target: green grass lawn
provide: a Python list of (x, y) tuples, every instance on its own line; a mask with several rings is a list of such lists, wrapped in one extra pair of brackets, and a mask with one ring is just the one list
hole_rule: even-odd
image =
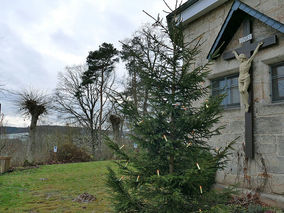
[[(112, 212), (105, 184), (107, 170), (107, 166), (114, 165), (111, 161), (101, 161), (99, 162), (77, 163), (69, 164), (40, 166), (40, 168), (13, 172), (8, 174), (0, 175), (0, 212), (73, 212)], [(97, 200), (89, 203), (80, 203), (72, 201), (74, 199), (85, 192), (96, 196)]]

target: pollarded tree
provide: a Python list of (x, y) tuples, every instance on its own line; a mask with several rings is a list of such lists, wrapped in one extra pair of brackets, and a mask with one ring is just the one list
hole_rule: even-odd
[(100, 111), (99, 112), (99, 145), (101, 145), (101, 139), (102, 139), (101, 135), (102, 131), (103, 119), (104, 109), (103, 104), (105, 101), (107, 95), (105, 88), (109, 82), (109, 80), (114, 70), (114, 64), (119, 60), (117, 56), (118, 52), (113, 46), (112, 44), (108, 43), (104, 43), (98, 47), (100, 48), (94, 51), (90, 51), (87, 60), (88, 70), (83, 73), (82, 80), (83, 78), (82, 86), (84, 86), (96, 82), (99, 86)]
[(32, 131), (36, 128), (39, 117), (47, 113), (47, 108), (49, 101), (48, 102), (48, 97), (44, 94), (37, 91), (25, 91), (19, 94), (20, 98), (19, 103), (18, 101), (20, 111), (22, 111), (24, 115), (30, 116), (31, 117), (30, 130)]
[(34, 150), (36, 141), (35, 136), (36, 132), (36, 128), (39, 118), (46, 114), (47, 114), (49, 106), (50, 106), (50, 99), (48, 95), (47, 95), (43, 92), (37, 90), (31, 89), (29, 90), (23, 90), (25, 91), (17, 93), (18, 97), (16, 103), (20, 112), (22, 112), (24, 116), (27, 116), (31, 118), (31, 121), (29, 129), (30, 129), (30, 141), (28, 145), (28, 156), (27, 156), (29, 161), (32, 162), (33, 160), (32, 156), (33, 156), (35, 149)]
[[(162, 35), (163, 40), (153, 31), (144, 30), (144, 36), (148, 38), (149, 43), (144, 52), (133, 56), (138, 60), (141, 67), (141, 78), (148, 88), (148, 100), (149, 108), (148, 113), (144, 114), (137, 113), (137, 109), (133, 101), (122, 100), (121, 109), (129, 123), (132, 131), (131, 140), (138, 145), (138, 151), (127, 150), (125, 145), (120, 147), (115, 143), (109, 140), (109, 145), (115, 152), (116, 156), (120, 156), (121, 160), (117, 163), (119, 167), (119, 174), (110, 168), (107, 183), (113, 192), (112, 197), (116, 212), (196, 212), (200, 210), (208, 210), (213, 205), (219, 202), (217, 194), (212, 197), (211, 188), (215, 180), (216, 171), (223, 168), (228, 148), (216, 151), (209, 145), (210, 137), (220, 134), (221, 127), (216, 124), (220, 117), (222, 97), (209, 97), (208, 90), (204, 83), (209, 72), (208, 64), (199, 66), (195, 63), (198, 52), (198, 45), (190, 45), (184, 41), (183, 27), (175, 16), (167, 27), (159, 17), (155, 21), (155, 26)], [(155, 63), (153, 67), (144, 53), (153, 52), (153, 54), (148, 54)]]

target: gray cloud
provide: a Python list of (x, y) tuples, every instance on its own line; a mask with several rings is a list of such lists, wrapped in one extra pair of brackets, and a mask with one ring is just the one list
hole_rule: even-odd
[(22, 42), (20, 37), (7, 26), (0, 24), (0, 33), (1, 37), (0, 44), (0, 74), (1, 80), (8, 84), (9, 88), (16, 89), (14, 88), (24, 87), (25, 85), (34, 83), (37, 85), (43, 85), (38, 83), (43, 81), (49, 77), (46, 69), (43, 64), (43, 58), (41, 54), (31, 47), (28, 46)]
[[(19, 90), (30, 87), (49, 90), (51, 92), (56, 85), (58, 71), (63, 71), (65, 66), (74, 64), (83, 63), (89, 51), (97, 49), (102, 42), (108, 42), (112, 43), (119, 49), (119, 41), (131, 36), (131, 34), (143, 23), (151, 20), (141, 11), (144, 9), (150, 13), (155, 14), (163, 9), (160, 5), (163, 5), (162, 0), (148, 0), (140, 1), (118, 0), (39, 0), (1, 0), (0, 13), (0, 84), (5, 84), (5, 87), (12, 90)], [(21, 124), (21, 120), (13, 108), (11, 102), (8, 102), (5, 97), (0, 96), (0, 100), (3, 112), (13, 119), (13, 125), (19, 119), (18, 123)], [(168, 0), (172, 3), (176, 0)]]
[(71, 37), (61, 30), (59, 30), (57, 31), (51, 35), (51, 38), (56, 44), (57, 45), (65, 51), (70, 52), (76, 54), (78, 54), (78, 52), (80, 49), (80, 42)]

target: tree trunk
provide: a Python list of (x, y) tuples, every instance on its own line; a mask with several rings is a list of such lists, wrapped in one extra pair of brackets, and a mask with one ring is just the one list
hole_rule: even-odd
[(94, 156), (97, 148), (97, 138), (98, 140), (97, 134), (93, 128), (91, 130), (91, 142), (92, 152)]
[[(174, 105), (176, 100), (176, 93), (175, 95), (176, 87), (176, 63), (177, 59), (176, 52), (176, 47), (174, 44), (174, 54), (173, 59), (174, 63), (173, 68), (173, 76), (171, 88), (172, 92), (172, 99)], [(169, 172), (171, 175), (174, 171), (174, 156), (172, 155), (170, 155), (169, 160)], [(175, 121), (175, 115), (172, 111), (171, 116), (171, 122), (173, 130), (171, 131), (175, 132), (175, 126), (176, 128)], [(175, 149), (175, 147), (172, 148)], [(174, 147), (174, 144), (173, 145)]]
[(104, 71), (102, 68), (101, 75), (101, 79), (100, 94), (100, 107), (99, 122), (99, 130), (98, 137), (99, 135), (98, 140), (98, 147), (99, 151), (101, 148), (102, 132), (102, 122), (103, 106), (103, 93), (104, 77)]
[(137, 93), (137, 76), (136, 71), (134, 71), (132, 80), (132, 84), (133, 92), (132, 90), (133, 95), (134, 103), (137, 110), (138, 110), (138, 106)]
[(30, 127), (29, 138), (30, 140), (28, 141), (27, 148), (27, 159), (29, 162), (33, 162), (34, 160), (35, 148), (36, 144), (35, 139), (36, 141), (36, 129), (38, 118), (40, 116), (36, 115), (32, 115)]
[(143, 110), (143, 115), (144, 117), (147, 113), (147, 109), (148, 105), (147, 101), (148, 103), (148, 89), (145, 89), (144, 97)]
[(38, 119), (38, 115), (32, 115), (30, 127), (30, 131), (31, 131), (35, 130), (37, 123)]
[(120, 137), (121, 141), (123, 137), (123, 130), (124, 122), (124, 118), (121, 118), (120, 131)]
[(120, 134), (120, 130), (121, 120), (119, 116), (114, 115), (110, 115), (110, 121), (112, 125), (113, 131), (114, 139), (118, 144), (121, 140), (119, 139), (121, 139)]
[(174, 156), (171, 155), (169, 161), (169, 172), (171, 175), (174, 171)]

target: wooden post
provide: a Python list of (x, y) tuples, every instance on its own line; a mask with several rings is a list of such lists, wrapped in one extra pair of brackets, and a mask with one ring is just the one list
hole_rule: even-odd
[(10, 167), (10, 163), (11, 157), (8, 157), (0, 156), (0, 174), (4, 173), (8, 171)]
[[(253, 108), (254, 110), (253, 93), (253, 66), (251, 66), (250, 71), (250, 78), (251, 82), (249, 87), (248, 90), (249, 96), (249, 100), (248, 102), (250, 106), (248, 112), (245, 112), (245, 153), (247, 158), (253, 159), (254, 157), (254, 133), (253, 135), (254, 128), (253, 113), (254, 115)], [(252, 31), (251, 22), (248, 16), (244, 21), (243, 24), (243, 34), (244, 42), (242, 43), (242, 47), (239, 48), (235, 50), (239, 53), (241, 53), (245, 54), (247, 58), (251, 57), (252, 53), (255, 49), (260, 41), (256, 42), (251, 42), (252, 36)], [(269, 47), (277, 43), (277, 39), (276, 35), (274, 35), (269, 37), (262, 40), (263, 44), (260, 48), (261, 49), (266, 48), (264, 47)], [(232, 51), (228, 51), (223, 54), (223, 59), (228, 60), (232, 59), (235, 57)]]
[[(248, 111), (249, 112), (245, 112), (245, 153), (247, 158), (253, 159), (254, 157), (254, 136), (253, 131), (254, 127), (253, 116), (254, 112), (253, 89), (253, 66), (251, 66), (250, 71), (249, 70), (250, 74), (251, 83), (248, 89), (249, 97), (248, 104), (249, 102), (250, 107)], [(245, 36), (250, 34), (251, 32), (251, 23), (249, 19), (245, 19), (243, 27), (243, 35)], [(247, 49), (244, 53), (247, 57), (248, 58), (250, 58), (252, 54), (251, 55), (251, 51), (249, 47), (251, 43), (251, 41), (248, 41), (244, 42), (243, 47)]]

